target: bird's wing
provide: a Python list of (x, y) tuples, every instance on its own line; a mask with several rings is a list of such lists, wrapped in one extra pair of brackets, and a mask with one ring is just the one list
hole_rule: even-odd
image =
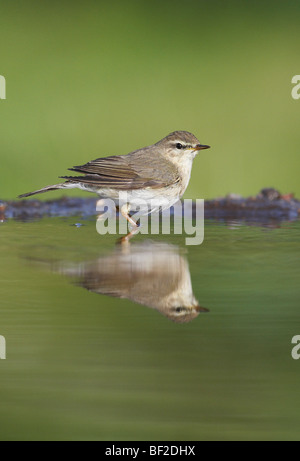
[(121, 190), (129, 190), (149, 187), (160, 188), (175, 183), (178, 179), (173, 165), (165, 161), (163, 157), (156, 158), (151, 158), (151, 162), (136, 152), (126, 156), (113, 156), (104, 158), (100, 158), (81, 166), (76, 166), (70, 170), (84, 174), (84, 176), (62, 176), (69, 182), (79, 182), (93, 187), (102, 188), (115, 188)]

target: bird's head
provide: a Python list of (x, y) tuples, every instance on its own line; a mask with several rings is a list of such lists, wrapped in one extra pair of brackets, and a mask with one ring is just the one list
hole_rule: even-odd
[(194, 305), (190, 306), (174, 306), (164, 313), (165, 316), (176, 323), (187, 323), (194, 319), (201, 313), (206, 313), (210, 310), (201, 306), (196, 302)]
[(167, 136), (154, 145), (160, 148), (160, 153), (171, 160), (177, 162), (185, 158), (193, 159), (200, 150), (206, 149), (210, 148), (210, 146), (202, 144), (199, 141), (192, 133), (185, 131), (176, 131), (171, 133)]

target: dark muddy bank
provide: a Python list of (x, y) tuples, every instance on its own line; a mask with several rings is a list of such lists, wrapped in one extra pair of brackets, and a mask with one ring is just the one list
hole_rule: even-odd
[[(231, 219), (254, 222), (263, 222), (293, 220), (298, 219), (300, 214), (300, 201), (294, 198), (293, 194), (282, 194), (275, 189), (262, 189), (261, 192), (255, 196), (246, 198), (233, 194), (231, 194), (223, 198), (218, 198), (211, 200), (205, 200), (205, 218), (210, 219), (214, 219), (227, 221)], [(8, 219), (15, 219), (24, 221), (46, 217), (64, 217), (79, 216), (83, 218), (91, 217), (96, 215), (96, 205), (97, 199), (94, 197), (83, 198), (63, 197), (61, 199), (48, 201), (30, 200), (0, 201), (0, 221), (4, 221)], [(185, 215), (194, 216), (197, 208), (197, 203), (193, 202), (192, 206), (185, 206), (184, 211)]]

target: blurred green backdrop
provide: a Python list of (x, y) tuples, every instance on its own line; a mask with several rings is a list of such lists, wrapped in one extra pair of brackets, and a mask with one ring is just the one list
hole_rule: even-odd
[[(274, 186), (285, 192), (300, 194), (298, 177), (300, 140), (299, 131), (300, 100), (296, 101), (291, 98), (292, 76), (299, 74), (300, 2), (291, 1), (176, 1), (61, 1), (17, 1), (0, 1), (0, 74), (6, 78), (8, 99), (0, 101), (1, 177), (0, 199), (10, 199), (21, 193), (56, 182), (57, 176), (65, 174), (68, 167), (102, 156), (125, 153), (156, 141), (173, 130), (182, 129), (191, 131), (212, 148), (196, 160), (186, 197), (208, 198), (228, 193), (255, 194), (261, 187)], [(60, 192), (40, 198), (60, 196)]]

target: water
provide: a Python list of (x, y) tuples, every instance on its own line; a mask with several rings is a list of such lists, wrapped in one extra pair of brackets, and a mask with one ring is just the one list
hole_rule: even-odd
[(299, 405), (300, 362), (291, 359), (292, 337), (300, 334), (299, 295), (299, 222), (284, 223), (277, 227), (246, 226), (235, 222), (228, 224), (205, 222), (205, 243), (196, 247), (185, 247), (184, 236), (136, 236), (129, 247), (118, 247), (113, 236), (98, 236), (93, 220), (48, 218), (40, 221), (24, 223), (10, 220), (0, 225), (0, 281), (0, 334), (6, 338), (7, 360), (0, 360), (0, 439), (196, 440), (265, 439), (299, 439), (300, 418)]

